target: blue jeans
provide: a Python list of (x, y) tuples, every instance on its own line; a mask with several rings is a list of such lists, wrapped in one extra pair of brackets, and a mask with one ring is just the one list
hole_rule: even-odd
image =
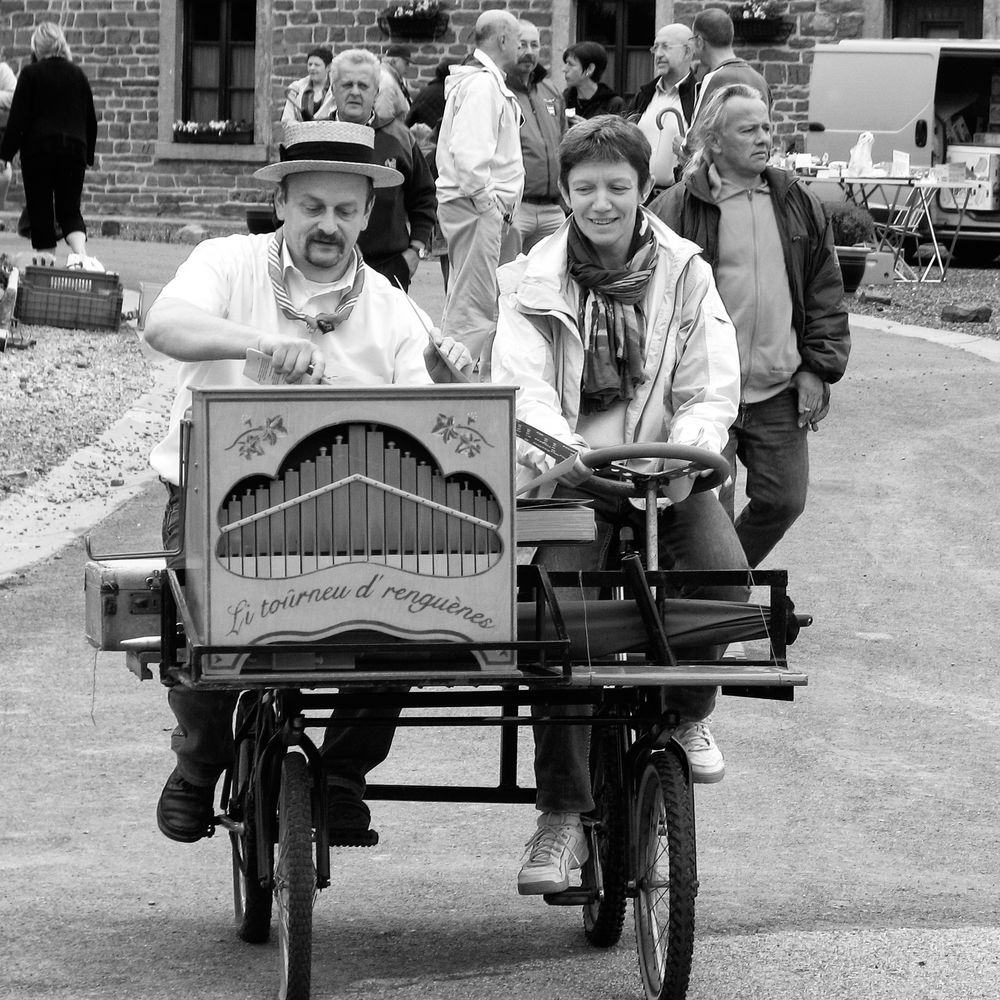
[[(661, 568), (677, 570), (747, 570), (747, 563), (731, 522), (713, 492), (703, 492), (661, 512), (658, 517), (658, 549)], [(536, 795), (536, 808), (544, 812), (588, 812), (594, 808), (589, 767), (590, 726), (583, 724), (534, 726)], [(645, 549), (645, 513), (627, 503), (596, 500), (597, 539), (586, 546), (542, 546), (535, 559), (551, 571), (605, 569), (618, 538), (618, 525), (623, 522), (632, 528), (639, 552)], [(679, 714), (681, 721), (696, 721), (706, 718), (714, 709), (718, 689), (710, 686), (683, 687), (673, 686), (664, 689), (667, 707)], [(747, 602), (750, 591), (747, 585), (720, 587), (691, 587), (679, 589), (675, 596), (682, 597)], [(674, 650), (681, 659), (717, 659), (725, 649), (717, 646)], [(540, 710), (551, 716), (589, 713), (589, 706), (542, 706)], [(556, 496), (580, 495), (561, 487)]]
[[(197, 785), (214, 785), (220, 775), (233, 762), (234, 750), (232, 723), (238, 692), (196, 690), (177, 683), (168, 689), (168, 703), (178, 723), (171, 736), (171, 746), (176, 756), (178, 770), (187, 781)], [(366, 774), (388, 756), (395, 730), (393, 723), (353, 727), (344, 723), (357, 716), (391, 714), (391, 710), (350, 710), (336, 709), (331, 717), (337, 724), (328, 726), (321, 750), (328, 781), (364, 795)], [(164, 549), (174, 548), (179, 537), (180, 526), (178, 514), (179, 494), (176, 487), (168, 487), (169, 496), (164, 515), (162, 534)]]
[(730, 429), (728, 445), (724, 453), (733, 470), (733, 481), (721, 490), (720, 501), (732, 519), (734, 514), (736, 465), (737, 457), (746, 470), (746, 494), (749, 501), (735, 520), (736, 532), (751, 568), (756, 568), (777, 544), (805, 508), (809, 472), (807, 427), (798, 428), (797, 392), (790, 388), (769, 399), (756, 403), (741, 405), (737, 418)]

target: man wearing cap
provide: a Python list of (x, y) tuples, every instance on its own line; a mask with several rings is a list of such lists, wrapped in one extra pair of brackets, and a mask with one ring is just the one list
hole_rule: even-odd
[(376, 113), (379, 118), (385, 120), (396, 118), (405, 119), (412, 102), (410, 92), (405, 81), (405, 76), (411, 61), (411, 52), (408, 46), (400, 44), (394, 44), (388, 47), (382, 58), (380, 70), (379, 95), (376, 105)]
[(516, 97), (505, 82), (505, 75), (515, 61), (520, 41), (518, 22), (509, 12), (494, 9), (481, 14), (475, 25), (476, 48), (470, 60), (452, 68), (445, 85), (446, 104), (436, 151), (438, 220), (448, 245), (451, 268), (448, 293), (442, 325), (443, 331), (465, 345), (477, 360), (495, 332), (497, 309), (497, 265), (516, 256), (516, 238), (504, 245), (523, 192), (524, 172), (519, 132), (522, 117)]
[(538, 27), (529, 21), (518, 21), (520, 43), (516, 61), (507, 78), (508, 85), (517, 97), (523, 117), (520, 138), (525, 177), (523, 198), (515, 213), (514, 226), (519, 234), (522, 252), (528, 253), (535, 244), (561, 227), (565, 220), (558, 187), (559, 177), (558, 148), (566, 127), (565, 106), (560, 91), (547, 79), (548, 71), (539, 63), (540, 35)]
[[(152, 451), (151, 462), (169, 493), (163, 528), (164, 548), (175, 549), (179, 536), (179, 434), (193, 386), (253, 386), (242, 373), (247, 350), (261, 350), (290, 382), (317, 383), (327, 374), (365, 384), (421, 385), (449, 379), (447, 361), (461, 366), (471, 359), (458, 345), (445, 341), (436, 347), (429, 335), (430, 320), (380, 274), (367, 267), (355, 244), (371, 213), (375, 189), (401, 183), (399, 172), (373, 162), (374, 132), (366, 126), (335, 121), (287, 123), (279, 161), (257, 171), (255, 177), (279, 184), (273, 201), (281, 227), (273, 234), (237, 235), (207, 240), (197, 245), (149, 311), (143, 335), (150, 347), (182, 362), (167, 435)], [(171, 741), (178, 761), (163, 790), (157, 809), (157, 825), (168, 838), (192, 843), (209, 834), (213, 817), (213, 788), (233, 755), (231, 720), (236, 693), (198, 691), (178, 685), (169, 690), (169, 702), (178, 722)], [(354, 729), (338, 727), (322, 748), (330, 778), (331, 843), (371, 843), (368, 811), (362, 800), (365, 774), (388, 754), (393, 726)], [(350, 747), (350, 761), (345, 760), (341, 747)]]
[(380, 88), (380, 67), (377, 57), (364, 49), (350, 49), (338, 54), (332, 62), (331, 71), (338, 120), (368, 125), (375, 129), (374, 149), (375, 161), (396, 169), (403, 177), (401, 185), (377, 189), (369, 225), (359, 236), (358, 244), (367, 263), (407, 291), (420, 260), (426, 258), (436, 218), (436, 200), (434, 179), (414, 137), (398, 118), (379, 118), (377, 111)]

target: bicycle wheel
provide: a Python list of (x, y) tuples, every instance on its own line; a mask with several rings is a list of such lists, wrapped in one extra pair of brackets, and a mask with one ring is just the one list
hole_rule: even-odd
[(279, 934), (280, 975), (279, 1000), (309, 1000), (311, 978), (312, 915), (316, 889), (316, 878), (312, 848), (311, 779), (306, 758), (299, 753), (290, 752), (282, 760), (278, 820), (278, 838), (274, 867), (274, 896), (276, 904)]
[(671, 753), (659, 753), (646, 763), (640, 782), (636, 808), (637, 892), (634, 904), (635, 924), (640, 971), (647, 998), (651, 1000), (684, 1000), (689, 982), (694, 938), (694, 907), (697, 888), (693, 804), (690, 786), (679, 761)]
[(622, 932), (626, 907), (626, 817), (627, 799), (623, 787), (623, 731), (614, 726), (594, 726), (592, 733), (590, 764), (595, 811), (591, 814), (593, 821), (590, 841), (591, 853), (581, 872), (583, 888), (598, 889), (598, 899), (583, 905), (584, 930), (588, 941), (597, 947), (610, 947), (619, 941)]
[(229, 815), (242, 823), (242, 832), (230, 831), (233, 867), (234, 909), (238, 938), (249, 943), (264, 943), (269, 939), (273, 897), (270, 889), (261, 886), (257, 853), (258, 835), (252, 779), (255, 749), (258, 744), (256, 726), (246, 724), (257, 710), (257, 696), (251, 692), (244, 692), (239, 701), (236, 713), (235, 730), (237, 742), (230, 783)]

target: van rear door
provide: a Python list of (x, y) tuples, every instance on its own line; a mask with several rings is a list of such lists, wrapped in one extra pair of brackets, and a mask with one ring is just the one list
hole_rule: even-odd
[(861, 131), (871, 131), (874, 136), (872, 162), (891, 162), (894, 149), (909, 153), (911, 166), (930, 166), (932, 162), (935, 92), (940, 54), (940, 44), (916, 40), (867, 40), (833, 44), (816, 44), (810, 82), (809, 131), (806, 141), (807, 151), (821, 157), (825, 152), (831, 161), (847, 161)]

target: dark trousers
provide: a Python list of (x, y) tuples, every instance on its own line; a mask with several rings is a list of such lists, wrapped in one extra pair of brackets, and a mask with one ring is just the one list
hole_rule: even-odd
[(408, 291), (411, 279), (408, 265), (402, 253), (387, 257), (370, 259), (365, 256), (365, 263), (386, 277), (391, 284), (400, 286), (404, 291)]
[(735, 507), (736, 458), (746, 469), (746, 494), (749, 501), (735, 519), (736, 532), (751, 568), (756, 568), (777, 544), (804, 509), (807, 495), (809, 468), (807, 436), (808, 427), (798, 427), (797, 391), (790, 388), (769, 399), (756, 403), (742, 405), (736, 420), (730, 429), (728, 445), (724, 453), (733, 468), (732, 481), (720, 492), (720, 500), (732, 519)]
[[(214, 785), (220, 775), (233, 762), (234, 750), (232, 719), (238, 695), (237, 691), (202, 691), (178, 684), (168, 690), (168, 703), (178, 723), (171, 736), (171, 747), (176, 756), (178, 770), (187, 781), (197, 785)], [(387, 710), (337, 710), (333, 714), (320, 750), (329, 782), (349, 788), (361, 795), (365, 790), (365, 775), (388, 756), (395, 730), (393, 723), (371, 726), (350, 726), (350, 719), (376, 714), (389, 715)], [(176, 546), (180, 533), (178, 488), (167, 484), (169, 495), (164, 515), (162, 534), (164, 548), (169, 550)]]
[(31, 241), (33, 249), (42, 250), (54, 248), (58, 242), (55, 225), (57, 220), (63, 234), (86, 230), (80, 207), (86, 165), (82, 155), (49, 153), (41, 154), (26, 154), (22, 152), (21, 165), (26, 207), (31, 227)]
[[(675, 570), (746, 570), (747, 566), (731, 522), (713, 492), (702, 492), (660, 512), (656, 523), (660, 567)], [(589, 769), (590, 726), (583, 724), (565, 725), (538, 725), (534, 727), (536, 794), (536, 809), (545, 812), (588, 812), (594, 808)], [(598, 538), (586, 546), (542, 546), (535, 557), (548, 571), (606, 569), (613, 556), (621, 524), (632, 528), (636, 544), (643, 551), (646, 539), (645, 514), (626, 501), (599, 500), (594, 501)], [(711, 686), (672, 686), (664, 689), (666, 705), (678, 714), (682, 722), (699, 721), (712, 714), (718, 689)], [(743, 586), (689, 588), (676, 597), (745, 602), (749, 599), (749, 587)], [(716, 647), (675, 650), (682, 659), (717, 659), (725, 649)], [(543, 706), (549, 716), (589, 714), (588, 706)], [(576, 495), (562, 487), (555, 495)]]

